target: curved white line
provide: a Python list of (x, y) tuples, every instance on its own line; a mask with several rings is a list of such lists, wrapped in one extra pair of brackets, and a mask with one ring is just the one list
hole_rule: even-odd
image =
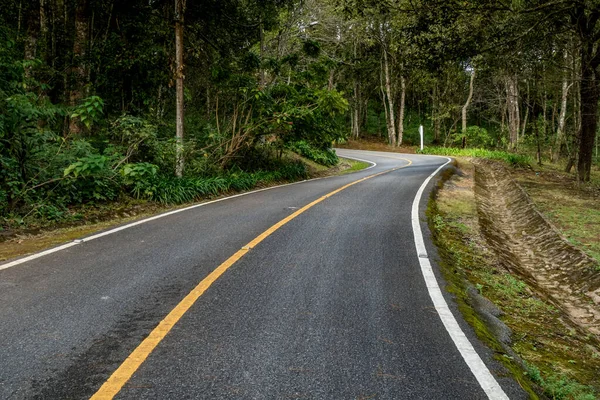
[(372, 161), (359, 158), (353, 156), (341, 155), (340, 156), (340, 157), (350, 159), (357, 161), (365, 162), (370, 164), (372, 165), (364, 169), (356, 171), (356, 172), (368, 170), (377, 166), (377, 163), (376, 163)]
[(422, 195), (426, 187), (430, 181), (440, 170), (451, 162), (451, 158), (446, 158), (448, 161), (441, 166), (426, 179), (421, 186), (418, 191), (413, 202), (411, 216), (415, 244), (421, 269), (430, 297), (443, 324), (471, 371), (488, 397), (493, 400), (508, 400), (508, 397), (491, 373), (474, 348), (458, 324), (447, 303), (444, 298), (433, 271), (424, 242), (419, 217), (419, 206)]

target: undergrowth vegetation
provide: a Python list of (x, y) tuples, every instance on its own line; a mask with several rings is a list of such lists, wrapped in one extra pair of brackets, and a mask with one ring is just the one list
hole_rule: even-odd
[(530, 155), (518, 154), (505, 151), (491, 150), (479, 148), (465, 148), (439, 147), (425, 147), (423, 151), (419, 150), (416, 152), (423, 154), (441, 155), (455, 157), (475, 157), (503, 161), (512, 166), (524, 168), (530, 168), (533, 161)]

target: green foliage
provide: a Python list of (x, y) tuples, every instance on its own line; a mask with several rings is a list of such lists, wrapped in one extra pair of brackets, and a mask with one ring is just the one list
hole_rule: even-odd
[(158, 170), (157, 166), (152, 164), (143, 162), (144, 163), (126, 164), (121, 168), (120, 173), (123, 179), (124, 185), (130, 188), (131, 193), (137, 198), (148, 197), (152, 195), (149, 191), (152, 186), (151, 182), (156, 177)]
[(543, 377), (539, 369), (535, 366), (530, 364), (526, 364), (526, 372), (530, 379), (541, 387), (546, 395), (555, 400), (596, 400), (596, 393), (593, 388), (578, 383), (566, 377), (559, 374), (555, 374), (545, 377)]
[(468, 147), (483, 148), (489, 148), (494, 146), (495, 142), (495, 138), (492, 137), (485, 128), (477, 126), (468, 126), (466, 132), (462, 132), (454, 137), (454, 144), (459, 146), (465, 143)]
[(339, 160), (334, 150), (330, 148), (322, 149), (317, 149), (313, 147), (305, 141), (300, 141), (296, 142), (288, 143), (287, 148), (305, 157), (322, 165), (327, 166), (333, 166), (338, 164)]
[(119, 193), (120, 182), (117, 180), (118, 176), (111, 167), (111, 159), (105, 155), (91, 154), (71, 164), (65, 169), (63, 174), (66, 179), (62, 182), (62, 186), (69, 192), (70, 201), (78, 203), (93, 201), (102, 201), (115, 199)]
[(532, 162), (533, 162), (530, 156), (502, 151), (495, 151), (483, 149), (469, 148), (464, 149), (440, 147), (425, 147), (423, 151), (418, 150), (418, 153), (449, 156), (464, 157), (473, 157), (504, 161), (510, 165), (523, 168), (530, 168)]
[(166, 176), (158, 177), (148, 182), (146, 187), (133, 189), (142, 197), (165, 204), (180, 204), (225, 193), (232, 190), (239, 191), (248, 190), (260, 185), (264, 185), (276, 182), (297, 180), (306, 178), (308, 173), (304, 164), (298, 162), (282, 163), (276, 171), (256, 171), (251, 173), (240, 171), (233, 172), (214, 177), (202, 178), (185, 177), (181, 179)]
[(317, 58), (320, 54), (321, 48), (320, 44), (316, 41), (308, 39), (304, 41), (303, 46), (303, 50), (306, 55), (313, 58)]
[(96, 96), (92, 96), (83, 100), (83, 102), (74, 108), (70, 116), (73, 119), (78, 119), (82, 123), (89, 129), (91, 128), (92, 124), (98, 121), (102, 115), (103, 111), (104, 103), (100, 97)]

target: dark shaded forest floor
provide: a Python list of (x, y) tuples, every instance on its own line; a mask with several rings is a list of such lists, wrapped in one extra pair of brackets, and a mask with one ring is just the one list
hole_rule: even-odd
[[(42, 222), (38, 225), (34, 224), (17, 228), (0, 231), (0, 262), (34, 253), (67, 242), (96, 233), (172, 210), (187, 207), (191, 205), (232, 195), (236, 192), (229, 192), (213, 198), (208, 198), (198, 202), (173, 206), (165, 205), (150, 201), (127, 198), (117, 202), (95, 205), (84, 205), (71, 208), (69, 212), (78, 217), (68, 222), (54, 223)], [(311, 178), (318, 178), (347, 173), (366, 168), (369, 164), (341, 158), (338, 165), (330, 168), (325, 167), (306, 159), (302, 159), (307, 166)], [(270, 185), (264, 185), (253, 188), (253, 190), (284, 184), (289, 182), (276, 182)]]

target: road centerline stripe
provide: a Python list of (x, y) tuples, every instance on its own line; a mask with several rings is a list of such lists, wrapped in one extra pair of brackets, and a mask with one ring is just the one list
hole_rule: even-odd
[(301, 208), (275, 224), (259, 235), (231, 256), (208, 275), (172, 309), (169, 313), (150, 333), (113, 373), (90, 399), (93, 400), (104, 400), (113, 399), (159, 344), (183, 316), (215, 281), (220, 277), (233, 265), (252, 249), (280, 228), (306, 211), (330, 197), (352, 186), (378, 176), (398, 170), (412, 165), (412, 160), (402, 158), (407, 164), (370, 175), (349, 183), (324, 195)]

